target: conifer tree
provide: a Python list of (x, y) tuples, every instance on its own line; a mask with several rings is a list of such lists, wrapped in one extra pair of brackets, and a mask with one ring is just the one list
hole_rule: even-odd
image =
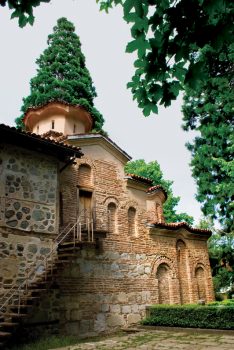
[(195, 178), (198, 188), (196, 199), (202, 203), (202, 210), (205, 216), (213, 220), (218, 220), (222, 227), (227, 232), (232, 232), (234, 229), (234, 190), (233, 186), (234, 174), (233, 142), (234, 128), (233, 110), (234, 100), (233, 86), (234, 78), (233, 70), (234, 64), (234, 45), (223, 45), (221, 52), (216, 52), (210, 46), (200, 52), (200, 59), (203, 60), (209, 79), (200, 83), (196, 90), (187, 88), (185, 92), (183, 109), (184, 117), (184, 130), (197, 130), (197, 135), (193, 141), (187, 145), (192, 154), (192, 159), (191, 164), (193, 177)]
[[(103, 127), (104, 119), (94, 106), (93, 100), (97, 95), (88, 70), (85, 65), (85, 58), (81, 50), (81, 44), (79, 38), (75, 32), (75, 26), (65, 18), (61, 18), (57, 21), (57, 25), (53, 29), (53, 33), (48, 36), (48, 46), (36, 61), (38, 65), (37, 74), (30, 82), (31, 91), (29, 96), (23, 99), (23, 104), (21, 111), (25, 113), (29, 107), (36, 107), (47, 103), (51, 101), (63, 101), (68, 103), (85, 107), (93, 117), (95, 130), (99, 130)], [(24, 127), (22, 120), (23, 114), (15, 120), (18, 127)]]

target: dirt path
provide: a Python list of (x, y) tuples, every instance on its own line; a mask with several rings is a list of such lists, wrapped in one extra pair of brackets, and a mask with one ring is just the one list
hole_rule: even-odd
[(181, 331), (179, 332), (156, 330), (144, 330), (139, 332), (125, 335), (116, 335), (100, 340), (92, 341), (92, 339), (81, 344), (61, 348), (58, 350), (90, 350), (94, 349), (101, 350), (133, 350), (137, 349), (142, 350), (183, 350), (181, 349), (190, 350), (234, 350), (234, 335), (232, 334), (213, 333), (211, 334), (203, 332), (186, 332)]

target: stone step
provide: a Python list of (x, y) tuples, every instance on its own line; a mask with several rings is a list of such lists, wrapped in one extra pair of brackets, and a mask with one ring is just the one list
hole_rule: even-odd
[(30, 301), (38, 300), (41, 298), (38, 296), (23, 296), (22, 295), (21, 300)]
[(28, 317), (28, 314), (22, 313), (16, 313), (6, 312), (1, 314), (5, 320), (6, 317), (7, 318), (21, 318)]
[(69, 260), (64, 260), (60, 259), (62, 260), (56, 260), (55, 265), (66, 264), (70, 263), (69, 264), (72, 262)]
[(11, 333), (9, 332), (4, 332), (0, 331), (0, 338), (3, 338), (11, 336)]
[(34, 305), (22, 304), (18, 305), (8, 305), (7, 308), (12, 310), (13, 309), (17, 309), (18, 311), (18, 308), (23, 309), (21, 308), (27, 309), (25, 308), (29, 309), (33, 307), (34, 307)]
[(5, 322), (0, 322), (0, 328), (6, 328), (10, 327), (11, 329), (11, 327), (15, 327), (19, 325), (19, 323), (11, 322), (7, 322), (3, 321)]
[(65, 258), (69, 259), (70, 258), (74, 257), (75, 259), (77, 256), (77, 254), (72, 253), (68, 253), (64, 252), (66, 253), (59, 253), (58, 258), (59, 260)]
[(81, 250), (80, 246), (74, 246), (76, 247), (72, 246), (66, 246), (64, 247), (59, 247), (58, 250), (58, 255), (59, 255), (64, 252), (76, 251), (80, 251)]

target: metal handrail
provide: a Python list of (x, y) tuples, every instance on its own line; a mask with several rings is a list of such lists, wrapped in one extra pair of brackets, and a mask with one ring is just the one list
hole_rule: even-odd
[[(81, 226), (83, 225), (80, 221), (81, 215), (87, 211), (87, 209), (83, 209), (74, 225), (73, 225), (68, 229), (71, 224), (69, 223), (56, 237), (53, 242), (52, 249), (44, 258), (40, 263), (35, 266), (32, 272), (28, 273), (27, 272), (27, 276), (23, 282), (19, 285), (15, 285), (10, 288), (2, 297), (2, 301), (6, 298), (7, 298), (4, 303), (0, 306), (0, 311), (2, 311), (4, 307), (6, 307), (8, 303), (13, 297), (19, 293), (19, 301), (20, 299), (20, 293), (21, 291), (25, 292), (24, 288), (26, 285), (26, 292), (28, 288), (28, 282), (33, 272), (35, 272), (33, 277), (34, 277), (31, 281), (32, 284), (35, 280), (36, 275), (37, 277), (37, 271), (38, 267), (43, 266), (45, 267), (45, 276), (46, 278), (48, 260), (51, 258), (50, 262), (53, 262), (53, 255), (57, 248), (73, 230), (73, 231), (78, 233), (78, 226), (79, 228), (79, 234), (75, 235), (74, 233), (74, 245), (76, 240), (77, 239), (81, 241)], [(88, 225), (91, 224), (92, 230), (92, 234), (91, 238), (93, 242), (93, 220), (90, 220)], [(62, 236), (60, 240), (61, 235), (66, 232), (66, 234)], [(11, 293), (9, 297), (6, 297), (10, 294), (8, 293)], [(19, 312), (19, 307), (18, 309), (18, 314)], [(14, 288), (19, 287), (16, 289)]]

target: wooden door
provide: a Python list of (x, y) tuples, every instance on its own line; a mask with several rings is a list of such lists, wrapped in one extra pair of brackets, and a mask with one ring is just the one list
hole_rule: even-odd
[(80, 222), (84, 223), (88, 220), (86, 219), (91, 219), (92, 215), (92, 192), (81, 190), (79, 192), (79, 210)]

